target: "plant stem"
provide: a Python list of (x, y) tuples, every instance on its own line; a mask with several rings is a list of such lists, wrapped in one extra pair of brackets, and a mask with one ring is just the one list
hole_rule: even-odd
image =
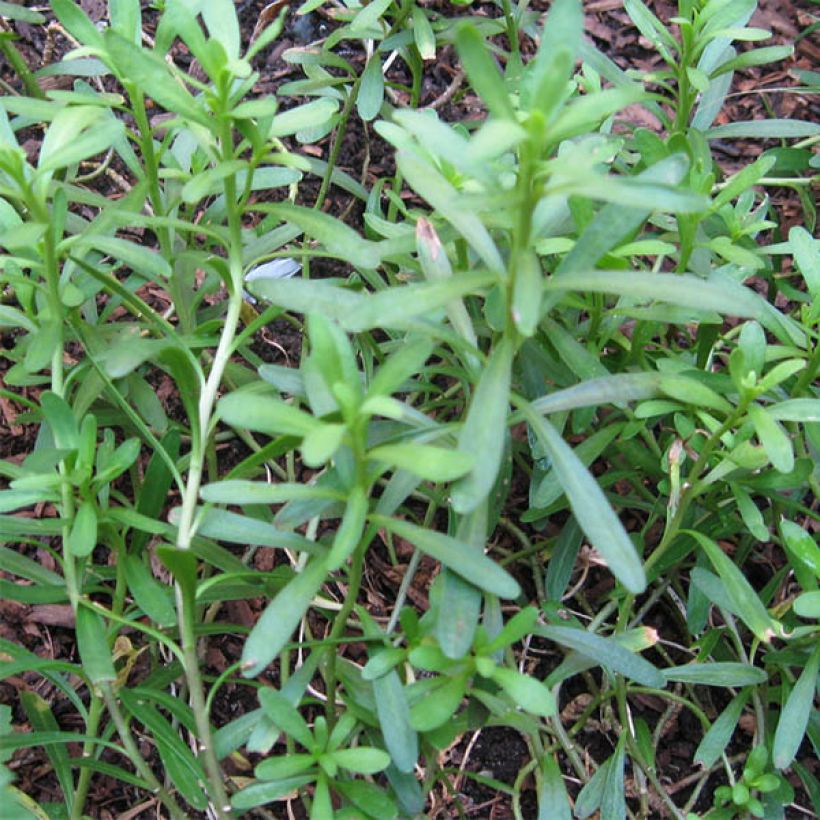
[[(205, 463), (212, 416), (220, 384), (233, 349), (233, 344), (240, 318), (242, 299), (241, 222), (236, 203), (236, 185), (234, 176), (229, 176), (224, 183), (229, 225), (228, 261), (232, 285), (224, 325), (208, 376), (202, 389), (198, 404), (198, 429), (192, 432), (190, 461), (180, 515), (176, 545), (178, 549), (189, 550), (195, 532), (194, 517)], [(207, 708), (197, 649), (195, 602), (183, 594), (181, 587), (177, 584), (178, 615), (186, 682), (188, 686), (190, 704), (194, 715), (201, 752), (208, 780), (208, 790), (215, 815), (219, 818), (229, 817), (231, 811), (219, 763), (214, 750), (213, 735)], [(224, 159), (230, 159), (233, 149), (230, 127), (226, 121), (221, 136)]]
[[(85, 766), (80, 769), (77, 785), (75, 791), (70, 820), (80, 820), (83, 814), (83, 810), (90, 785), (93, 772), (92, 767)], [(103, 711), (104, 703), (101, 697), (92, 691), (85, 734), (92, 739), (97, 736), (100, 721)], [(89, 740), (84, 743), (81, 755), (84, 760), (92, 757), (95, 744), (93, 740)]]
[(186, 820), (186, 814), (179, 806), (174, 798), (160, 783), (140, 753), (138, 749), (110, 684), (101, 684), (100, 690), (102, 698), (116, 728), (121, 741), (130, 760), (139, 774), (168, 810), (173, 820)]

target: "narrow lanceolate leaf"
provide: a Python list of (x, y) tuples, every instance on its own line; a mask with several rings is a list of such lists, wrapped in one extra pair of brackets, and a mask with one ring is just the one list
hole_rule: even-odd
[(813, 653), (800, 675), (791, 692), (782, 711), (775, 734), (773, 749), (773, 763), (779, 770), (788, 767), (793, 761), (804, 737), (813, 705), (815, 689), (820, 668), (820, 646), (815, 646)]
[(541, 397), (532, 402), (532, 409), (544, 415), (585, 407), (596, 406), (604, 404), (618, 404), (652, 398), (659, 395), (661, 373), (625, 373), (586, 380), (570, 387)]
[[(321, 547), (314, 542), (299, 534), (280, 529), (274, 525), (259, 519), (220, 509), (212, 508), (204, 511), (198, 510), (196, 534), (225, 542), (298, 550), (311, 554), (323, 551)], [(173, 524), (178, 523), (181, 508), (173, 508), (168, 520)]]
[(97, 534), (98, 524), (95, 504), (90, 501), (84, 501), (78, 509), (71, 527), (66, 544), (70, 552), (77, 557), (85, 557), (91, 554), (97, 543)]
[(459, 436), (459, 450), (473, 457), (474, 465), (471, 471), (453, 486), (451, 497), (454, 509), (462, 515), (473, 510), (486, 498), (494, 485), (502, 459), (509, 406), (509, 396), (512, 362), (514, 350), (512, 342), (505, 336), (491, 355), (475, 389), (465, 423)]
[(610, 670), (623, 675), (643, 685), (655, 688), (664, 688), (666, 682), (661, 672), (645, 659), (621, 645), (611, 638), (606, 638), (581, 629), (563, 626), (544, 625), (534, 628), (536, 633), (582, 654)]
[(482, 35), (471, 25), (461, 25), (456, 34), (456, 46), (463, 66), (473, 88), (482, 99), (491, 113), (500, 118), (515, 120), (515, 113), (502, 77)]
[(388, 673), (372, 682), (378, 716), (384, 738), (393, 763), (400, 772), (412, 772), (416, 764), (418, 756), (418, 740), (416, 732), (411, 726), (410, 711), (403, 686), (396, 670), (392, 670)]
[(368, 508), (368, 496), (365, 490), (359, 486), (355, 486), (349, 493), (344, 514), (327, 559), (328, 570), (336, 570), (354, 552), (363, 532)]
[(716, 542), (701, 533), (691, 530), (682, 531), (696, 539), (703, 549), (723, 583), (730, 600), (738, 615), (759, 639), (768, 643), (776, 632), (776, 625), (758, 596), (740, 569), (721, 549)]
[(479, 292), (493, 284), (496, 276), (486, 271), (460, 274), (443, 280), (410, 284), (403, 287), (389, 288), (368, 296), (341, 317), (340, 322), (345, 329), (352, 332), (360, 332), (376, 327), (404, 327), (409, 319), (434, 312), (470, 293)]
[(470, 545), (444, 534), (418, 526), (409, 522), (378, 515), (371, 515), (370, 520), (375, 524), (407, 540), (423, 552), (429, 555), (481, 589), (504, 598), (516, 598), (520, 593), (520, 586), (505, 570), (491, 559)]
[(504, 275), (505, 267), (499, 251), (485, 225), (476, 213), (468, 207), (464, 197), (451, 184), (445, 177), (414, 151), (405, 148), (399, 151), (396, 158), (398, 166), (410, 185), (450, 222), (479, 256), (489, 269), (499, 275)]
[(368, 452), (367, 457), (373, 460), (383, 462), (393, 467), (408, 470), (426, 480), (436, 482), (451, 481), (465, 474), (472, 468), (474, 461), (472, 456), (459, 450), (452, 450), (436, 446), (407, 443), (376, 447)]
[(377, 50), (369, 59), (362, 75), (359, 91), (356, 103), (359, 115), (363, 121), (371, 121), (378, 115), (384, 101), (384, 79), (381, 60)]
[(747, 688), (738, 693), (714, 722), (702, 739), (694, 755), (694, 762), (702, 764), (708, 770), (722, 755), (735, 729), (750, 694), (751, 690)]
[(570, 805), (560, 768), (553, 754), (546, 754), (541, 765), (542, 782), (538, 797), (538, 820), (571, 820), (572, 814)]
[(271, 213), (297, 226), (309, 236), (321, 242), (328, 255), (340, 258), (354, 265), (369, 268), (376, 268), (382, 259), (378, 244), (363, 239), (358, 233), (341, 221), (325, 213), (309, 208), (283, 203), (278, 203), (267, 208)]
[(306, 413), (271, 396), (234, 392), (219, 401), (217, 411), (221, 419), (232, 426), (264, 433), (271, 436), (282, 435), (305, 436), (322, 423)]
[(715, 311), (729, 315), (762, 319), (765, 315), (765, 301), (754, 292), (732, 281), (704, 279), (692, 274), (660, 274), (618, 271), (597, 271), (575, 272), (570, 276), (553, 277), (545, 282), (545, 289), (607, 292), (644, 301), (663, 301), (691, 308), (708, 311)]
[(287, 584), (268, 606), (251, 632), (244, 646), (242, 655), (243, 675), (247, 677), (255, 677), (276, 657), (288, 641), (315, 595), (321, 587), (327, 574), (327, 568), (324, 560), (318, 559), (308, 564), (298, 575)]
[(754, 403), (749, 409), (749, 416), (753, 424), (758, 438), (773, 467), (780, 473), (790, 473), (794, 467), (794, 454), (791, 441), (783, 427), (762, 407)]
[(116, 681), (116, 677), (103, 619), (96, 613), (84, 606), (80, 606), (76, 614), (76, 629), (77, 643), (84, 670), (93, 684), (111, 683)]
[(521, 408), (537, 437), (552, 460), (553, 469), (564, 490), (578, 524), (585, 533), (594, 547), (599, 551), (618, 580), (631, 592), (640, 593), (646, 587), (646, 579), (641, 560), (633, 544), (597, 482), (553, 426), (527, 404)]
[(323, 499), (344, 501), (345, 497), (342, 493), (329, 488), (309, 484), (291, 483), (267, 483), (259, 481), (239, 480), (228, 480), (202, 486), (200, 492), (201, 497), (205, 502), (240, 505), (247, 504), (280, 504), (293, 500)]
[(506, 692), (516, 705), (525, 711), (538, 716), (547, 717), (555, 714), (557, 707), (555, 700), (550, 690), (540, 681), (534, 678), (523, 674), (514, 669), (498, 666), (493, 671), (491, 677)]
[(692, 663), (680, 666), (664, 669), (662, 673), (667, 682), (677, 682), (724, 687), (739, 686), (750, 686), (764, 683), (769, 679), (766, 671), (745, 663), (727, 662), (714, 662), (712, 663)]

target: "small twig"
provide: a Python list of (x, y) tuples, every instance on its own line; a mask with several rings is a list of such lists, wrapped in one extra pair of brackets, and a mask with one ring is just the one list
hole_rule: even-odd
[(428, 107), (435, 110), (439, 109), (448, 103), (455, 95), (464, 81), (465, 75), (460, 68), (456, 73), (451, 81), (445, 89)]

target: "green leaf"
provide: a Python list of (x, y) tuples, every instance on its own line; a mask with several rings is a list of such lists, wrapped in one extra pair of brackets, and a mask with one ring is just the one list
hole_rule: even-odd
[(371, 515), (370, 520), (375, 524), (409, 541), (423, 552), (429, 555), (479, 588), (503, 598), (516, 598), (520, 593), (520, 586), (505, 570), (484, 554), (479, 552), (470, 545), (444, 534), (415, 525), (409, 522), (378, 515)]
[(371, 747), (359, 746), (345, 749), (340, 749), (330, 753), (330, 756), (339, 767), (361, 774), (374, 774), (385, 769), (391, 763), (391, 756), (383, 750)]
[(236, 810), (242, 812), (260, 806), (264, 806), (296, 795), (301, 787), (308, 785), (314, 781), (315, 775), (310, 775), (293, 777), (283, 780), (255, 783), (235, 793), (231, 798), (231, 806)]
[(148, 567), (141, 559), (134, 556), (124, 556), (125, 576), (128, 587), (136, 603), (145, 614), (160, 626), (167, 627), (172, 627), (176, 625), (176, 611), (172, 602), (171, 589), (160, 583), (153, 575)]
[(320, 98), (284, 111), (280, 111), (274, 118), (268, 137), (273, 138), (279, 138), (292, 135), (307, 130), (323, 126), (338, 112), (338, 102), (328, 97), (320, 97)]
[(745, 52), (721, 65), (711, 73), (710, 77), (714, 78), (724, 73), (734, 71), (753, 66), (762, 65), (786, 59), (794, 53), (794, 47), (790, 45), (784, 46), (773, 46), (757, 48)]
[[(320, 552), (322, 548), (312, 541), (299, 534), (280, 529), (275, 525), (259, 519), (220, 509), (211, 508), (200, 511), (196, 524), (196, 531), (198, 535), (226, 542), (296, 550), (312, 554)], [(178, 524), (181, 508), (173, 508), (169, 517), (170, 523)]]
[(517, 328), (522, 335), (528, 337), (534, 334), (539, 322), (543, 279), (542, 268), (537, 256), (531, 252), (523, 254), (518, 267), (515, 273), (512, 303), (512, 318)]
[(820, 548), (810, 533), (805, 529), (794, 522), (786, 520), (780, 520), (780, 529), (793, 564), (795, 559), (809, 569), (815, 578), (820, 578)]
[(55, 0), (51, 4), (52, 9), (60, 22), (75, 38), (84, 44), (100, 48), (103, 44), (102, 35), (95, 25), (77, 5), (69, 0)]
[(358, 95), (356, 101), (357, 110), (362, 120), (368, 122), (374, 119), (380, 112), (384, 98), (384, 79), (379, 51), (375, 51), (367, 61), (366, 67), (362, 75)]
[(316, 499), (344, 501), (346, 496), (333, 488), (309, 484), (289, 483), (268, 483), (244, 480), (226, 480), (202, 486), (199, 496), (206, 502), (234, 505), (259, 504), (265, 505), (280, 504), (293, 500), (303, 500)]
[(809, 423), (820, 422), (820, 399), (797, 398), (783, 401), (766, 408), (768, 415), (777, 420)]
[(626, 402), (652, 398), (659, 394), (660, 373), (624, 373), (587, 380), (568, 388), (540, 397), (531, 403), (533, 410), (544, 415), (576, 409), (582, 407), (598, 406), (604, 404), (621, 404)]
[[(412, 772), (418, 760), (418, 739), (411, 722), (411, 715), (404, 688), (396, 670), (394, 669), (372, 682), (374, 699), (383, 737), (389, 753), (388, 763), (392, 760), (393, 765), (401, 772)], [(376, 772), (387, 766), (386, 762)], [(346, 765), (339, 761), (339, 765)]]
[(551, 424), (533, 410), (531, 406), (522, 402), (520, 407), (538, 439), (552, 460), (552, 467), (564, 490), (578, 524), (606, 561), (611, 571), (628, 590), (637, 594), (645, 589), (646, 579), (641, 560), (632, 542), (599, 485), (580, 460)]
[(206, 781), (205, 774), (198, 760), (166, 718), (151, 704), (124, 687), (117, 691), (124, 704), (131, 714), (151, 732), (165, 770), (166, 774), (179, 792), (191, 806), (201, 811), (205, 810), (209, 802), (201, 784)]
[(233, 0), (209, 0), (201, 5), (201, 13), (210, 37), (220, 42), (229, 58), (235, 61), (240, 55), (241, 37), (236, 9)]
[(338, 320), (347, 331), (360, 332), (376, 327), (404, 327), (410, 319), (420, 316), (425, 317), (429, 314), (468, 294), (477, 292), (491, 285), (496, 280), (492, 273), (484, 271), (467, 272), (439, 281), (417, 283), (391, 288), (366, 296)]
[(568, 647), (576, 651), (613, 672), (621, 674), (645, 686), (661, 689), (665, 687), (665, 679), (662, 673), (638, 654), (620, 645), (611, 638), (606, 638), (584, 630), (566, 626), (543, 625), (534, 627), (535, 633)]
[(346, 426), (342, 424), (321, 423), (306, 435), (301, 445), (302, 459), (307, 466), (315, 468), (321, 467), (331, 459), (341, 445), (347, 430)]
[(760, 640), (768, 643), (776, 632), (776, 626), (757, 594), (751, 586), (745, 576), (737, 566), (723, 551), (715, 541), (699, 532), (691, 530), (682, 530), (681, 532), (692, 536), (702, 547), (724, 585), (730, 600), (739, 616)]
[(464, 697), (467, 686), (467, 681), (464, 675), (454, 677), (442, 677), (440, 685), (427, 692), (425, 696), (413, 705), (410, 712), (410, 721), (413, 728), (420, 732), (431, 731), (452, 720)]
[[(19, 694), (19, 699), (31, 726), (32, 732), (59, 732), (59, 725), (49, 705), (40, 695), (33, 691), (22, 689)], [(67, 807), (70, 811), (74, 803), (74, 782), (71, 769), (71, 761), (65, 744), (51, 744), (44, 747), (66, 801)], [(9, 820), (15, 820), (14, 809), (6, 802), (4, 808), (8, 813)], [(7, 795), (3, 794), (4, 803), (8, 799)], [(0, 786), (0, 793), (5, 791)]]
[(727, 662), (711, 662), (709, 663), (691, 663), (683, 666), (671, 667), (662, 670), (662, 674), (667, 682), (676, 682), (723, 687), (732, 687), (751, 686), (764, 683), (769, 679), (765, 671), (745, 663)]
[(603, 764), (597, 770), (578, 795), (575, 806), (575, 816), (580, 820), (584, 820), (591, 815), (600, 807), (602, 817), (621, 820), (626, 817), (626, 809), (623, 792), (624, 784), (623, 772), (624, 764), (624, 747), (625, 737), (621, 735), (615, 753)]
[(369, 504), (368, 494), (361, 486), (357, 485), (350, 490), (342, 521), (334, 539), (332, 546), (326, 560), (328, 569), (332, 571), (339, 568), (355, 550), (362, 536), (366, 520)]
[(313, 735), (304, 719), (288, 698), (281, 693), (269, 687), (263, 687), (258, 692), (259, 702), (264, 712), (277, 727), (299, 743), (303, 747), (312, 751), (315, 744)]
[(110, 29), (106, 29), (104, 33), (106, 51), (109, 57), (120, 73), (127, 81), (148, 92), (153, 100), (168, 111), (182, 115), (206, 127), (210, 127), (210, 121), (207, 115), (192, 96), (176, 78), (161, 55), (147, 51)]
[(388, 464), (392, 468), (403, 469), (418, 475), (425, 480), (433, 482), (442, 482), (451, 481), (462, 476), (472, 468), (474, 461), (473, 456), (458, 450), (454, 450), (428, 445), (408, 443), (404, 444), (385, 445), (371, 449), (367, 454), (367, 458)]
[(820, 132), (820, 125), (812, 122), (787, 119), (761, 119), (729, 123), (711, 128), (706, 131), (706, 137), (710, 140), (722, 140), (732, 138), (774, 139), (791, 138), (804, 138), (817, 136)]
[(315, 759), (313, 754), (299, 753), (292, 753), (285, 756), (280, 756), (266, 759), (257, 765), (254, 770), (255, 776), (260, 779), (277, 781), (301, 774), (315, 765)]
[(796, 614), (803, 618), (810, 619), (820, 619), (820, 589), (814, 591), (806, 592), (798, 596), (793, 603), (793, 608)]
[(5, 305), (0, 305), (0, 329), (4, 330), (12, 328), (21, 328), (30, 332), (37, 332), (37, 325), (23, 313), (15, 308)]
[(659, 381), (659, 387), (661, 392), (684, 403), (719, 411), (727, 415), (732, 412), (733, 407), (728, 401), (711, 389), (696, 379), (680, 374), (662, 374)]
[(431, 25), (423, 8), (414, 4), (412, 13), (413, 33), (415, 43), (421, 57), (424, 61), (436, 59), (436, 39)]
[(288, 641), (314, 597), (324, 582), (327, 574), (327, 567), (323, 559), (314, 559), (292, 580), (285, 587), (267, 607), (247, 638), (242, 655), (242, 672), (245, 677), (254, 677), (262, 672), (265, 668), (279, 653)]
[(474, 466), (470, 472), (452, 487), (451, 500), (454, 510), (463, 514), (472, 511), (486, 498), (493, 487), (500, 468), (504, 447), (509, 407), (509, 396), (514, 345), (509, 338), (504, 337), (492, 352), (473, 394), (466, 420), (459, 435), (459, 450), (472, 458)]
[(560, 768), (553, 754), (545, 754), (541, 764), (541, 770), (542, 776), (540, 789), (538, 795), (538, 806), (539, 810), (537, 820), (571, 820), (572, 814), (569, 801)]
[[(458, 574), (444, 569), (435, 580), (435, 594), (439, 596), (438, 613), (435, 624), (435, 634), (441, 648), (446, 656), (456, 660), (464, 657), (470, 650), (478, 623), (481, 606), (481, 593), (475, 586), (462, 579)], [(467, 538), (462, 528), (459, 529), (459, 538), (473, 544), (474, 549), (483, 550), (486, 534), (486, 511), (483, 516), (484, 526), (480, 540)]]
[(815, 646), (814, 650), (791, 691), (781, 713), (775, 734), (772, 750), (773, 765), (779, 769), (785, 769), (793, 762), (807, 729), (814, 699), (820, 665), (820, 647)]
[(398, 815), (397, 808), (391, 799), (380, 789), (372, 783), (362, 780), (337, 780), (334, 785), (335, 789), (340, 792), (358, 808), (370, 817), (380, 820), (394, 820)]
[(474, 250), (491, 271), (500, 276), (505, 276), (505, 266), (501, 256), (490, 234), (481, 219), (468, 205), (463, 195), (458, 192), (445, 177), (434, 168), (432, 164), (407, 147), (398, 152), (396, 159), (399, 168), (409, 184), (437, 210), (449, 221)]
[(78, 649), (85, 673), (94, 685), (113, 683), (117, 678), (112, 659), (104, 622), (98, 614), (85, 606), (80, 606), (76, 613), (76, 632)]
[(49, 126), (42, 143), (38, 161), (38, 171), (43, 173), (70, 166), (106, 150), (119, 138), (123, 131), (123, 124), (96, 106), (72, 106), (59, 111)]
[(706, 770), (712, 767), (724, 752), (735, 730), (736, 726), (751, 693), (751, 689), (747, 688), (737, 694), (718, 717), (703, 737), (695, 752), (694, 763), (700, 763)]
[(523, 674), (514, 669), (498, 666), (493, 670), (491, 677), (510, 697), (520, 708), (532, 714), (544, 717), (550, 717), (556, 713), (557, 707), (555, 700), (550, 690), (541, 682), (532, 677)]
[(231, 160), (219, 164), (193, 176), (183, 187), (181, 192), (182, 200), (189, 204), (193, 204), (206, 197), (218, 193), (222, 193), (224, 180), (248, 169), (248, 162), (241, 160)]
[(0, 2), (0, 16), (10, 19), (24, 22), (35, 25), (41, 25), (47, 22), (45, 17), (40, 13), (35, 11), (10, 2)]
[[(327, 214), (310, 208), (283, 203), (266, 206), (268, 211), (272, 214), (295, 225), (307, 234), (321, 243), (329, 256), (337, 257), (355, 266), (366, 268), (375, 268), (381, 263), (381, 252), (379, 244), (365, 240), (354, 230), (341, 221)], [(279, 288), (287, 294), (288, 288), (296, 284), (296, 280), (259, 280), (253, 283), (252, 291), (276, 304), (282, 304), (275, 298)], [(315, 307), (316, 312), (325, 313), (320, 307)]]
[(455, 42), (461, 63), (473, 88), (493, 115), (503, 119), (515, 120), (515, 113), (501, 75), (484, 38), (474, 26), (467, 24), (462, 24), (457, 28)]
[(274, 397), (239, 391), (227, 395), (218, 402), (217, 412), (221, 419), (229, 425), (259, 432), (272, 436), (287, 435), (304, 437), (322, 424), (308, 414)]
[(87, 557), (92, 553), (97, 544), (97, 536), (98, 524), (96, 506), (93, 501), (85, 500), (78, 508), (71, 526), (67, 541), (67, 548), (72, 555), (79, 557)]
[(794, 259), (806, 283), (808, 289), (813, 298), (817, 298), (820, 293), (820, 261), (818, 261), (818, 243), (804, 227), (796, 226), (789, 231), (789, 243), (792, 248)]
[(778, 472), (789, 473), (794, 469), (794, 454), (791, 441), (782, 426), (760, 405), (754, 404), (749, 407), (749, 416), (754, 426), (758, 439), (771, 463)]
[(62, 397), (50, 391), (44, 391), (39, 398), (43, 414), (50, 429), (57, 449), (74, 450), (79, 446), (79, 429), (72, 409)]

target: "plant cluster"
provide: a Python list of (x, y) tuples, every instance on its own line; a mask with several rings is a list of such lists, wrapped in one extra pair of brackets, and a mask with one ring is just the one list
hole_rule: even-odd
[[(779, 119), (714, 125), (737, 71), (787, 57), (790, 47), (739, 48), (771, 34), (748, 26), (755, 0), (679, 0), (677, 17), (663, 24), (641, 0), (625, 0), (625, 9), (667, 67), (650, 75), (622, 70), (585, 40), (579, 0), (555, 0), (544, 20), (524, 2), (488, 4), (499, 14), (442, 13), (413, 0), (336, 4), (330, 34), (282, 55), (304, 75), (258, 97), (259, 58), (280, 36), (284, 18), (271, 3), (248, 44), (231, 0), (169, 0), (154, 4), (152, 38), (139, 0), (108, 0), (107, 25), (97, 26), (73, 0), (51, 0), (51, 12), (74, 47), (63, 59), (34, 74), (19, 54), (9, 25), (0, 43), (25, 92), (0, 97), (0, 323), (9, 341), (2, 396), (23, 409), (16, 422), (38, 428), (26, 458), (0, 460), (0, 596), (26, 604), (68, 604), (76, 624), (76, 659), (42, 657), (11, 640), (0, 641), (2, 679), (37, 675), (54, 691), (52, 703), (27, 687), (14, 708), (0, 707), (0, 761), (42, 745), (63, 796), (62, 804), (37, 805), (0, 766), (5, 816), (81, 818), (94, 811), (88, 796), (97, 776), (117, 779), (159, 802), (164, 817), (265, 815), (288, 799), (312, 819), (423, 817), (431, 793), (449, 794), (454, 816), (462, 810), (441, 752), (469, 732), (491, 725), (511, 727), (524, 738), (531, 756), (513, 785), (471, 775), (511, 797), (513, 816), (525, 817), (524, 790), (536, 793), (538, 818), (688, 816), (713, 773), (714, 817), (783, 817), (797, 784), (814, 800), (820, 787), (798, 752), (820, 742), (817, 710), (820, 551), (811, 535), (818, 491), (820, 264), (811, 199), (818, 125)], [(669, 791), (655, 760), (664, 720), (651, 724), (638, 705), (647, 697), (692, 714), (702, 729), (693, 761), (703, 769), (684, 800)], [(486, 115), (453, 123), (420, 104), (425, 67), (450, 46)], [(355, 124), (388, 147), (396, 169), (374, 182), (354, 179), (339, 167), (344, 132)], [(371, 555), (404, 570), (392, 610), (373, 614), (361, 594)], [(264, 363), (255, 340), (276, 319), (304, 337), (297, 367)], [(730, 138), (781, 140), (733, 175), (720, 172), (709, 143)], [(806, 225), (782, 235), (766, 190), (786, 184), (802, 192)], [(582, 754), (580, 732), (596, 714), (612, 726), (612, 753), (596, 761)], [(206, 664), (205, 645), (225, 634), (242, 636), (242, 653), (217, 675)], [(333, 189), (355, 197), (364, 216), (356, 228), (322, 209)], [(408, 596), (424, 560), (438, 567), (424, 612)], [(265, 604), (252, 629), (228, 622), (226, 608), (238, 600)], [(215, 708), (227, 692), (243, 692), (257, 705), (226, 721)], [(569, 685), (590, 695), (582, 716), (567, 725), (560, 711)], [(40, 12), (2, 2), (4, 20), (44, 23)], [(110, 166), (128, 183), (115, 199), (96, 186)], [(73, 77), (71, 88), (41, 92), (38, 73)], [(659, 122), (656, 132), (619, 115), (640, 105)], [(301, 149), (331, 135), (327, 162)], [(54, 698), (73, 711), (72, 731), (57, 721)], [(158, 399), (159, 382), (173, 383), (177, 408)], [(42, 138), (35, 156), (21, 148), (21, 133)], [(603, 582), (604, 593), (585, 595), (587, 577)], [(309, 178), (320, 180), (315, 201), (303, 194)], [(170, 59), (184, 49), (199, 70)], [(737, 745), (743, 717), (754, 739)]]

